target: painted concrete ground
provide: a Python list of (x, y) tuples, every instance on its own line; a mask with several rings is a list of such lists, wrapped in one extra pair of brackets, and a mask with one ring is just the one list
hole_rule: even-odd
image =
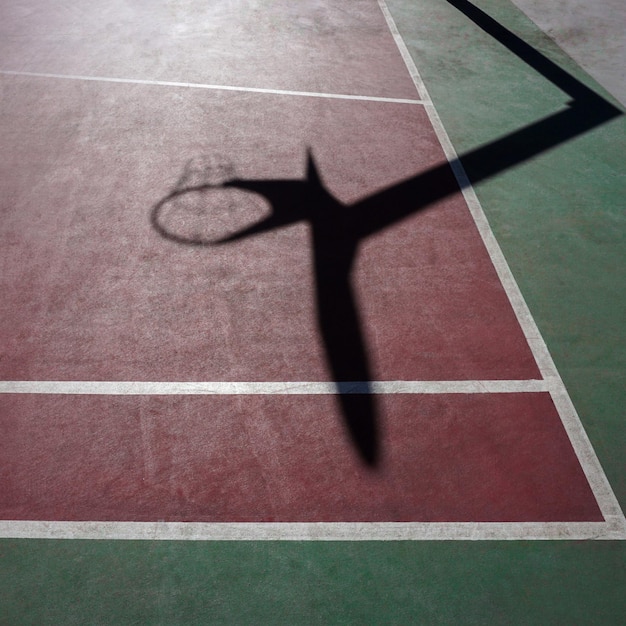
[[(11, 623), (57, 623), (61, 620), (78, 623), (236, 623), (255, 621), (271, 623), (360, 622), (482, 623), (487, 619), (501, 623), (616, 623), (620, 613), (624, 555), (623, 543), (601, 542), (583, 544), (562, 542), (454, 543), (385, 542), (379, 543), (206, 543), (12, 540), (2, 541), (3, 575), (7, 576), (3, 586), (11, 613)], [(618, 119), (586, 133), (523, 165), (478, 186), (477, 191), (507, 258), (549, 346), (618, 498), (624, 502), (623, 463), (619, 454), (625, 433), (621, 424), (624, 372), (620, 359), (623, 336), (620, 323), (620, 303), (624, 301), (623, 287), (613, 279), (623, 264), (623, 209), (619, 204), (623, 187), (623, 171), (619, 155), (623, 145), (623, 122)], [(411, 5), (390, 2), (390, 7), (410, 51), (417, 62), (458, 152), (464, 152), (551, 113), (563, 104), (561, 95), (517, 59), (502, 52), (499, 46), (446, 3), (432, 1)], [(15, 447), (7, 448), (12, 465), (23, 463), (24, 483), (18, 483), (15, 493), (23, 511), (31, 510), (34, 502), (45, 505), (37, 519), (51, 519), (50, 511), (60, 511), (56, 517), (66, 519), (119, 519), (101, 510), (94, 518), (80, 511), (76, 517), (57, 507), (67, 501), (68, 490), (41, 467), (29, 474), (26, 454), (15, 454)], [(59, 447), (37, 431), (36, 416), (41, 413), (56, 416), (67, 427), (68, 443), (80, 440), (81, 424), (57, 397), (41, 399), (9, 395), (10, 414), (21, 416), (22, 444), (26, 449), (37, 440), (36, 451), (39, 459), (47, 459), (51, 448)], [(63, 315), (70, 315), (59, 327), (59, 332), (48, 333), (49, 354), (43, 363), (34, 359), (19, 342), (15, 342), (10, 367), (39, 368), (43, 376), (45, 368), (68, 367), (61, 380), (75, 380), (70, 371), (77, 363), (105, 374), (113, 359), (103, 357), (96, 365), (80, 352), (69, 357), (53, 347), (61, 332), (84, 338), (89, 328), (70, 306)], [(580, 78), (585, 78), (527, 22), (510, 8), (483, 3), (483, 7), (497, 19), (523, 36), (528, 42), (552, 56)], [(367, 37), (380, 36), (365, 29), (354, 40), (358, 50), (348, 61), (352, 74), (361, 81), (353, 87), (360, 93), (388, 94), (385, 85), (367, 78), (365, 69), (383, 60), (372, 57), (370, 46), (362, 45)], [(89, 259), (100, 258), (108, 253), (88, 247), (89, 226), (78, 224), (71, 233), (86, 243), (68, 271), (61, 272), (67, 284), (66, 292), (73, 293), (76, 277), (85, 274), (83, 295), (88, 301), (95, 288), (89, 281)], [(77, 452), (70, 450), (61, 459), (62, 473), (81, 474), (83, 492), (77, 490), (73, 508), (89, 507), (89, 497), (98, 503), (107, 500), (94, 492), (98, 485), (90, 482), (90, 473), (81, 472), (81, 459), (93, 459), (89, 448)], [(323, 89), (337, 87), (336, 67), (328, 69), (310, 84), (297, 83), (302, 74), (278, 59), (277, 66), (273, 71), (287, 80), (279, 89)], [(305, 440), (314, 454), (326, 454), (332, 463), (341, 457), (341, 450), (329, 450), (327, 443), (340, 441), (341, 415), (327, 421), (328, 434), (314, 441), (309, 434)], [(297, 171), (284, 165), (293, 161), (296, 150), (288, 145), (280, 148), (264, 176), (275, 176), (275, 168), (281, 169), (281, 176), (292, 178), (303, 175), (302, 164)], [(143, 171), (129, 173), (129, 186), (118, 191), (120, 197), (129, 198), (130, 183), (137, 181), (163, 195), (172, 183), (168, 180), (145, 181), (155, 159), (149, 160)], [(556, 493), (570, 501), (555, 477), (554, 468), (542, 466), (539, 458), (526, 465), (549, 473), (530, 482), (555, 489), (555, 494), (547, 495), (547, 502), (554, 503)], [(393, 356), (404, 347), (400, 344), (388, 353), (373, 358), (377, 372), (394, 372), (394, 367), (404, 366), (406, 359), (398, 360)], [(143, 328), (147, 339), (154, 337), (149, 315), (133, 308), (125, 319), (133, 319), (133, 314), (146, 321), (137, 325), (128, 336), (132, 342)], [(407, 83), (399, 70), (385, 74), (397, 98), (415, 97), (408, 87), (396, 88)], [(458, 516), (460, 495), (452, 497), (454, 505), (448, 509), (435, 499), (434, 512), (428, 519), (450, 519)], [(552, 453), (559, 463), (568, 463), (568, 441), (562, 438), (562, 454), (554, 455), (553, 439), (548, 439), (545, 450), (532, 445), (524, 448), (536, 451), (540, 457)], [(310, 17), (292, 16), (304, 31), (323, 32), (323, 11)], [(156, 370), (160, 366), (147, 355), (137, 354), (137, 348), (130, 348), (122, 366), (133, 372), (133, 359)], [(57, 67), (35, 68), (25, 66), (22, 70), (84, 74), (73, 66), (80, 61), (68, 57)], [(284, 441), (286, 454), (293, 455), (295, 465), (299, 456), (293, 452), (302, 441), (302, 433), (288, 432), (282, 427), (276, 431), (291, 438)], [(98, 119), (111, 120), (119, 137), (135, 129), (106, 111), (106, 104)], [(468, 500), (474, 507), (473, 519), (483, 513), (493, 490), (488, 488), (483, 503), (470, 489)], [(125, 266), (120, 263), (116, 267), (130, 294), (136, 294), (141, 285), (131, 282), (137, 278), (135, 271), (123, 276)], [(134, 433), (117, 432), (120, 441), (108, 441), (109, 449), (127, 450)], [(177, 117), (186, 105), (178, 103), (179, 108), (167, 114), (175, 127), (181, 127), (181, 119), (189, 120), (188, 132), (193, 134), (192, 116)], [(27, 167), (12, 171), (10, 185), (26, 187), (29, 173)], [(514, 442), (529, 432), (512, 418), (505, 429)], [(261, 65), (246, 76), (246, 84), (262, 84), (263, 72), (268, 70), (267, 65)], [(122, 226), (130, 250), (138, 247), (132, 244), (132, 226), (124, 223), (124, 215), (120, 215), (112, 222)], [(80, 98), (100, 102), (95, 86), (80, 86)], [(398, 496), (391, 506), (391, 516), (402, 517), (397, 508), (407, 487), (397, 482)], [(224, 73), (223, 81), (233, 84), (228, 60), (221, 59), (215, 70)], [(19, 319), (12, 304), (11, 325), (25, 325), (23, 334), (28, 335), (29, 318)], [(423, 438), (412, 443), (406, 432), (397, 439), (414, 452)], [(106, 336), (89, 338), (100, 345), (95, 352), (107, 354)], [(190, 285), (189, 294), (172, 294), (182, 302), (194, 302), (194, 286)], [(275, 399), (270, 398), (261, 410), (278, 416)], [(336, 108), (330, 107), (313, 118), (336, 119)], [(298, 268), (298, 258), (289, 262), (290, 273), (301, 271), (306, 282), (306, 267)], [(153, 442), (171, 440), (171, 433), (153, 431)], [(456, 431), (455, 436), (466, 445), (476, 433)], [(104, 132), (107, 124), (87, 122), (90, 133)], [(173, 80), (162, 63), (156, 71), (159, 80)], [(113, 236), (104, 222), (96, 227), (103, 240)], [(597, 519), (597, 509), (588, 505), (581, 519)], [(129, 399), (118, 399), (113, 412), (123, 414)], [(286, 17), (277, 9), (269, 24), (274, 28)], [(121, 58), (103, 60), (95, 56), (99, 63), (118, 61), (124, 67), (124, 46), (119, 47)], [(302, 380), (324, 378), (314, 370), (302, 372)], [(122, 485), (121, 493), (128, 497), (127, 485), (124, 481), (106, 480), (107, 485)], [(113, 320), (110, 328), (112, 333), (124, 333), (120, 320)], [(413, 174), (411, 164), (392, 162), (388, 165), (395, 170), (404, 165), (408, 168), (407, 175)], [(573, 491), (585, 501), (585, 479)], [(365, 2), (359, 5), (368, 16), (378, 6)], [(67, 86), (61, 89), (58, 95), (76, 103)], [(39, 163), (44, 171), (46, 162), (54, 162), (54, 156), (42, 154)], [(146, 519), (152, 519), (157, 513), (159, 501), (157, 496)], [(179, 174), (180, 160), (172, 159), (173, 179)], [(23, 151), (27, 166), (32, 167), (32, 149)], [(348, 496), (348, 518), (354, 518), (355, 505)], [(25, 136), (25, 129), (12, 127), (8, 130), (20, 138)], [(527, 496), (526, 504), (536, 506), (538, 502), (535, 492)], [(361, 513), (361, 520), (380, 514), (380, 509)], [(159, 37), (147, 35), (144, 43), (147, 50)], [(190, 359), (180, 358), (177, 373), (183, 372)], [(444, 476), (444, 468), (430, 466), (433, 476)], [(527, 517), (517, 512), (515, 519), (538, 519), (536, 510)], [(314, 328), (316, 321), (303, 317), (302, 327)], [(399, 140), (417, 141), (400, 128)], [(393, 316), (396, 320), (406, 313), (406, 306), (400, 306)], [(332, 416), (335, 409), (322, 395), (321, 402), (329, 404), (325, 414)], [(344, 161), (351, 159), (356, 147), (350, 143)], [(34, 218), (44, 225), (47, 218), (30, 213), (29, 224)], [(348, 188), (335, 194), (344, 193), (346, 201), (355, 201)], [(164, 518), (176, 519), (181, 512), (175, 508)], [(163, 137), (162, 141), (169, 146), (181, 138)], [(548, 415), (551, 410), (544, 407), (540, 412), (530, 411), (535, 416)], [(72, 165), (67, 165), (68, 182), (74, 180)], [(107, 167), (100, 177), (93, 176), (98, 181), (112, 174)], [(146, 415), (154, 414), (147, 399), (144, 403)], [(378, 497), (394, 497), (393, 491), (383, 490)], [(7, 428), (7, 443), (16, 435), (12, 428)], [(32, 95), (32, 104), (50, 91)], [(159, 500), (172, 505), (172, 493)], [(44, 259), (38, 265), (40, 274), (47, 270)], [(311, 119), (311, 114), (292, 118), (301, 126), (299, 119)], [(226, 459), (215, 467), (227, 468), (231, 459)], [(361, 117), (367, 113), (369, 105), (360, 105)], [(100, 426), (106, 439), (107, 417)], [(502, 360), (502, 355), (486, 359), (486, 363)], [(19, 37), (6, 39), (19, 48)], [(78, 191), (77, 197), (87, 197), (90, 190)], [(21, 94), (32, 84), (29, 79), (22, 86)], [(223, 103), (229, 115), (236, 114), (227, 103)], [(98, 411), (103, 415), (112, 408), (110, 404)], [(461, 355), (453, 361), (464, 364), (467, 360)], [(133, 119), (139, 124), (142, 117), (139, 110)], [(233, 371), (227, 371), (223, 380), (231, 380)], [(539, 429), (546, 429), (545, 420), (538, 420)], [(334, 143), (326, 147), (326, 154), (333, 153)], [(45, 510), (46, 497), (55, 505)], [(15, 140), (14, 153), (24, 144)], [(441, 359), (441, 348), (430, 351)], [(281, 255), (291, 257), (291, 245)], [(258, 433), (259, 441), (273, 433)], [(275, 510), (261, 517), (274, 519)], [(484, 409), (475, 413), (478, 418), (486, 416)], [(422, 502), (424, 493), (417, 492), (417, 502)], [(36, 229), (34, 236), (44, 239), (41, 231)], [(183, 411), (193, 421), (194, 411)], [(503, 455), (516, 464), (508, 450)], [(323, 349), (321, 345), (318, 358), (323, 363)], [(52, 401), (57, 406), (53, 410), (45, 406)], [(249, 411), (240, 402), (237, 411)], [(168, 411), (176, 408), (176, 402), (170, 402)], [(74, 339), (69, 344), (78, 348), (79, 342)], [(172, 323), (166, 311), (162, 319)], [(347, 120), (340, 125), (343, 130), (351, 121)], [(26, 230), (23, 223), (14, 233)], [(291, 71), (295, 81), (287, 84)], [(375, 129), (380, 125), (373, 121), (369, 127)], [(91, 473), (96, 481), (102, 473)], [(461, 491), (467, 495), (469, 491), (460, 484)], [(331, 129), (328, 135), (336, 135), (339, 131)], [(197, 419), (191, 426), (203, 426)], [(135, 513), (124, 519), (138, 519)], [(257, 96), (249, 96), (246, 101), (250, 103)], [(92, 402), (83, 398), (72, 402)], [(433, 410), (441, 414), (441, 404)], [(501, 507), (503, 499), (497, 498), (496, 503)], [(153, 104), (156, 113), (163, 108)], [(321, 494), (330, 491), (322, 485)], [(502, 489), (503, 498), (511, 492)], [(441, 517), (441, 510), (447, 510), (447, 516)], [(190, 513), (183, 511), (181, 516), (188, 518)], [(280, 381), (281, 371), (273, 374)], [(505, 415), (516, 415), (508, 408)], [(115, 140), (105, 144), (114, 148)], [(123, 165), (124, 154), (117, 158)], [(32, 415), (25, 423), (23, 415)], [(403, 327), (411, 328), (410, 319)], [(460, 518), (468, 519), (466, 510)], [(326, 512), (319, 519), (329, 519)], [(122, 302), (124, 293), (116, 295)], [(62, 185), (57, 193), (66, 192)], [(301, 236), (294, 230), (291, 237)], [(323, 144), (317, 150), (324, 154)], [(390, 345), (387, 339), (379, 345)], [(247, 350), (245, 344), (236, 350)], [(142, 377), (128, 376), (132, 381)], [(249, 432), (242, 442), (250, 440)], [(371, 314), (376, 320), (375, 306)], [(398, 474), (406, 477), (406, 469)], [(29, 270), (26, 264), (19, 271)], [(336, 502), (329, 510), (336, 511)], [(372, 283), (364, 281), (361, 288)], [(336, 489), (337, 480), (329, 490)], [(465, 407), (464, 413), (474, 414)], [(47, 58), (59, 58), (51, 53)], [(90, 435), (83, 441), (93, 441)], [(225, 441), (233, 435), (223, 435)], [(254, 334), (259, 337), (262, 327)], [(393, 405), (393, 397), (386, 404)]]
[(626, 39), (623, 28), (626, 21), (626, 6), (619, 0), (599, 0), (593, 3), (589, 3), (582, 0), (562, 0), (549, 4), (535, 0), (515, 0), (514, 4), (520, 9), (586, 71), (624, 105), (626, 105)]

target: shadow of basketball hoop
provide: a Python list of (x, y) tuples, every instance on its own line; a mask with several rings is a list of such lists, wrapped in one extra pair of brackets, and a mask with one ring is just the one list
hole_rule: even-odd
[(347, 430), (362, 461), (369, 467), (377, 466), (381, 456), (376, 397), (372, 392), (369, 360), (351, 280), (351, 271), (360, 243), (369, 236), (411, 215), (424, 210), (467, 185), (481, 182), (588, 131), (622, 114), (619, 110), (466, 0), (447, 0), (471, 20), (571, 98), (565, 109), (462, 155), (457, 161), (443, 163), (350, 205), (344, 205), (327, 191), (310, 152), (307, 157), (307, 177), (301, 180), (239, 179), (228, 161), (213, 157), (189, 162), (175, 188), (151, 209), (152, 227), (164, 238), (180, 244), (209, 248), (257, 235), (301, 221), (308, 222), (313, 233), (312, 258), (315, 278), (317, 320)]

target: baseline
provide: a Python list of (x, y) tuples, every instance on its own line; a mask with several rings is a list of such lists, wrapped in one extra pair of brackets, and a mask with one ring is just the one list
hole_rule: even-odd
[(611, 518), (604, 522), (497, 523), (489, 522), (433, 523), (402, 522), (278, 523), (273, 522), (253, 523), (138, 522), (98, 522), (0, 521), (0, 538), (19, 539), (159, 540), (236, 541), (403, 541), (427, 540), (438, 541), (446, 540), (465, 541), (488, 540), (626, 540), (626, 529), (621, 519)]

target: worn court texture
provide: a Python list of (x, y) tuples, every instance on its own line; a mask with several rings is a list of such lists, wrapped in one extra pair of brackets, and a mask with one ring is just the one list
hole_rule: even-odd
[[(79, 0), (55, 8), (24, 2), (0, 9), (1, 185), (0, 417), (1, 423), (0, 574), (11, 623), (96, 623), (317, 622), (532, 623), (618, 623), (624, 575), (623, 514), (624, 288), (618, 280), (624, 259), (624, 123), (619, 113), (546, 141), (532, 137), (526, 158), (507, 154), (503, 166), (467, 163), (477, 196), (455, 160), (566, 108), (572, 97), (496, 36), (500, 30), (472, 17), (470, 3), (427, 0), (416, 2), (161, 2), (137, 5), (119, 0), (97, 8)], [(162, 233), (151, 220), (156, 206), (196, 175), (188, 169), (205, 162), (236, 180), (311, 181), (311, 167), (346, 212), (409, 180), (417, 186), (374, 209), (398, 213), (397, 219), (342, 222), (340, 244), (358, 241), (350, 264), (334, 239), (311, 212), (246, 238), (217, 245), (204, 241), (211, 188), (196, 189)], [(570, 75), (604, 103), (612, 100), (509, 4), (484, 1), (475, 5)], [(269, 198), (240, 192), (217, 229), (228, 236), (272, 215)], [(380, 453), (375, 464), (364, 462), (353, 411), (363, 396)], [(336, 332), (355, 333), (367, 355), (337, 356)], [(350, 270), (345, 282), (331, 277), (325, 245)], [(338, 305), (336, 323), (324, 298), (328, 293), (354, 306)], [(530, 615), (512, 600), (530, 586)], [(474, 545), (465, 538), (529, 540)], [(24, 603), (46, 577), (58, 582)], [(457, 540), (453, 544), (419, 543), (419, 539)], [(335, 380), (337, 371), (368, 375)], [(336, 540), (285, 543), (258, 539)], [(605, 539), (584, 546), (565, 539)], [(150, 538), (205, 541), (155, 543)]]

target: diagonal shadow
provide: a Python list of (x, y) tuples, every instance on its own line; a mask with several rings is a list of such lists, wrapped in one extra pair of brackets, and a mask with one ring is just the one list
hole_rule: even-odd
[(407, 217), (425, 209), (471, 183), (481, 182), (586, 132), (622, 114), (619, 110), (524, 41), (466, 0), (446, 0), (472, 21), (571, 98), (565, 109), (466, 153), (450, 163), (446, 162), (367, 197), (352, 205), (343, 205), (325, 189), (310, 152), (307, 161), (307, 177), (303, 180), (278, 180), (232, 179), (221, 186), (254, 192), (266, 198), (272, 208), (269, 217), (223, 239), (182, 236), (164, 226), (162, 216), (166, 204), (186, 193), (215, 189), (214, 183), (178, 187), (154, 206), (151, 215), (152, 226), (162, 237), (181, 244), (204, 247), (226, 244), (301, 221), (308, 222), (311, 228), (318, 325), (324, 344), (346, 427), (363, 462), (372, 468), (378, 465), (381, 454), (375, 395), (372, 391), (370, 367), (351, 279), (352, 268), (360, 242), (365, 238)]

